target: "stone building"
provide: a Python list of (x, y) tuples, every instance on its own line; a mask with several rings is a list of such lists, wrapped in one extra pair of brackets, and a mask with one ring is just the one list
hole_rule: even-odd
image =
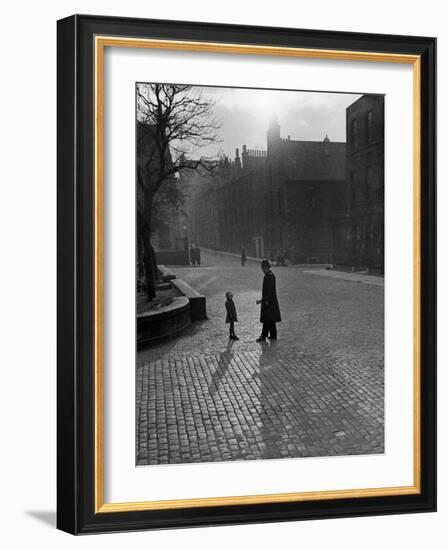
[(186, 206), (190, 240), (208, 248), (239, 253), (243, 246), (248, 255), (275, 259), (281, 250), (287, 253), (290, 261), (297, 264), (332, 264), (382, 272), (384, 265), (384, 97), (377, 95), (364, 95), (346, 109), (347, 143), (330, 141), (326, 135), (322, 141), (304, 141), (282, 138), (277, 120), (271, 120), (267, 133), (267, 150), (249, 150), (244, 144), (241, 154), (237, 148), (234, 160), (224, 158), (214, 174), (194, 174), (190, 187), (192, 191)]
[(297, 141), (281, 137), (279, 123), (274, 118), (267, 130), (267, 150), (251, 150), (243, 146), (241, 156), (237, 148), (234, 160), (225, 158), (213, 175), (195, 175), (195, 181), (191, 184), (192, 193), (187, 203), (190, 240), (198, 242), (205, 247), (238, 253), (244, 246), (248, 255), (274, 259), (284, 250), (292, 263), (330, 263), (332, 259), (332, 219), (341, 215), (341, 210), (345, 205), (345, 143), (331, 142), (327, 137), (322, 141)]
[(345, 143), (330, 141), (326, 135), (322, 142), (312, 141), (298, 141), (280, 138), (280, 130), (277, 123), (273, 121), (268, 132), (268, 177), (267, 186), (269, 190), (268, 247), (271, 250), (278, 247), (288, 251), (291, 259), (294, 263), (332, 263), (332, 219), (341, 215), (345, 204)]
[(374, 271), (383, 272), (384, 268), (384, 97), (380, 95), (364, 95), (347, 108), (347, 178), (348, 220), (340, 226), (346, 237), (345, 241), (341, 238), (337, 246), (338, 262), (365, 268)]

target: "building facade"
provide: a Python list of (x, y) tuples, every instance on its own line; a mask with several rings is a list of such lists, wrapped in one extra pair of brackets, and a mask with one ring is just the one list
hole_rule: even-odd
[(382, 271), (384, 265), (384, 97), (364, 95), (346, 109), (347, 143), (330, 141), (326, 135), (322, 141), (304, 141), (282, 138), (278, 121), (272, 119), (267, 131), (266, 150), (249, 150), (244, 144), (241, 153), (237, 149), (233, 160), (225, 157), (213, 174), (194, 174), (190, 183), (191, 194), (186, 204), (189, 239), (203, 247), (238, 253), (244, 247), (247, 255), (276, 259), (282, 252), (294, 264), (331, 264)]
[(364, 266), (374, 271), (383, 272), (384, 268), (384, 97), (380, 95), (364, 95), (347, 108), (347, 177), (348, 211), (349, 222), (346, 228), (347, 244), (344, 254), (348, 255), (351, 264), (355, 266)]
[(267, 133), (267, 150), (251, 150), (243, 146), (241, 154), (237, 148), (233, 161), (225, 157), (213, 175), (195, 175), (191, 185), (192, 192), (187, 204), (190, 240), (210, 248), (238, 253), (244, 247), (248, 255), (275, 259), (281, 252), (286, 253), (290, 261), (296, 263), (327, 263), (331, 261), (331, 217), (338, 213), (345, 186), (345, 143), (330, 142), (328, 138), (321, 142), (297, 141), (281, 138), (279, 124), (273, 119)]

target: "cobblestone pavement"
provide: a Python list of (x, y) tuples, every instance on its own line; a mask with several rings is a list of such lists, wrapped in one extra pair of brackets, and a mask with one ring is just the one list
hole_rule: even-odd
[[(278, 325), (279, 338), (277, 342), (259, 344), (254, 341), (260, 332), (259, 307), (254, 302), (260, 295), (262, 272), (253, 261), (241, 267), (237, 259), (215, 253), (203, 254), (204, 267), (173, 268), (179, 277), (207, 296), (208, 320), (194, 324), (178, 338), (138, 354), (136, 394), (137, 414), (137, 465), (270, 458), (383, 453), (384, 446), (383, 288), (335, 278), (319, 277), (296, 268), (274, 268), (283, 322)], [(228, 341), (223, 296), (228, 289), (233, 291), (239, 319), (236, 330), (241, 339), (233, 343)]]

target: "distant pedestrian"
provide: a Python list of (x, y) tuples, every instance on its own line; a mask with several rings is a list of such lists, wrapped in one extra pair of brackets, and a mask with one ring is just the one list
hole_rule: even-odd
[(281, 263), (277, 264), (283, 267), (286, 266), (287, 255), (286, 251), (282, 248), (280, 251), (280, 262)]
[(189, 253), (190, 263), (193, 265), (195, 265), (195, 248), (193, 244), (191, 244), (189, 248)]
[(229, 339), (235, 340), (239, 340), (235, 333), (234, 328), (234, 323), (238, 321), (237, 314), (232, 292), (228, 291), (225, 296), (226, 296), (225, 308), (227, 313), (226, 316), (226, 323), (229, 324)]
[(197, 244), (195, 247), (195, 260), (197, 265), (200, 266), (201, 264), (201, 250)]
[(242, 247), (241, 250), (241, 265), (244, 266), (247, 260), (246, 253), (246, 251), (244, 247)]
[(283, 257), (283, 250), (281, 249), (279, 249), (276, 256), (276, 266), (280, 266), (282, 265)]
[(264, 274), (262, 290), (262, 296), (261, 300), (257, 300), (257, 304), (261, 304), (260, 321), (263, 325), (261, 334), (257, 341), (257, 342), (264, 342), (268, 336), (270, 340), (277, 340), (277, 334), (276, 323), (281, 321), (281, 317), (279, 305), (276, 292), (276, 281), (275, 276), (271, 270), (271, 266), (269, 261), (265, 259), (261, 263), (261, 267)]

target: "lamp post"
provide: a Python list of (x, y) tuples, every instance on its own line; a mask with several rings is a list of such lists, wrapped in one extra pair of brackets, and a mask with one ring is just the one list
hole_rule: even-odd
[(184, 246), (186, 251), (188, 251), (188, 229), (186, 224), (183, 224), (182, 228), (184, 233)]

